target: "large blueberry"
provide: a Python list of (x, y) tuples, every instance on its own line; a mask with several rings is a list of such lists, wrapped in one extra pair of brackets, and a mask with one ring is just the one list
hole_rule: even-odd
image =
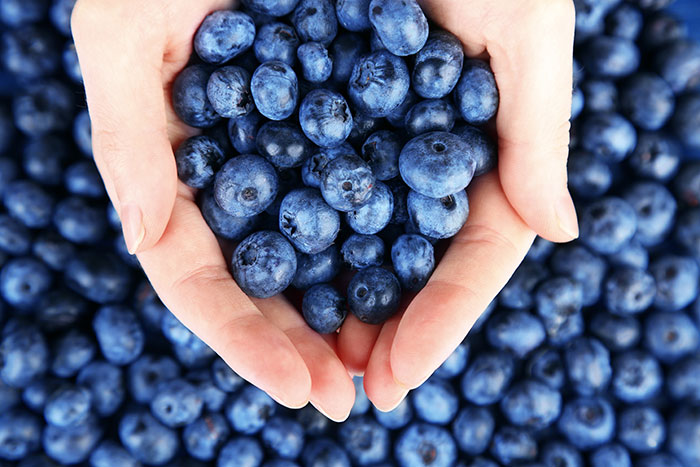
[(598, 199), (583, 209), (580, 219), (581, 233), (581, 239), (585, 244), (598, 253), (607, 254), (616, 253), (630, 240), (637, 230), (637, 217), (633, 207), (621, 198), (611, 197)]
[(657, 130), (664, 126), (673, 113), (675, 102), (673, 92), (669, 85), (660, 77), (652, 73), (638, 73), (627, 80), (622, 88), (620, 103), (623, 113), (638, 127), (644, 130)]
[(292, 67), (296, 61), (297, 51), (300, 41), (294, 28), (286, 24), (274, 22), (265, 25), (261, 27), (255, 39), (254, 50), (256, 58), (262, 63), (269, 61), (281, 61)]
[(331, 246), (325, 250), (316, 254), (310, 255), (301, 253), (297, 253), (297, 271), (292, 283), (293, 286), (298, 289), (306, 289), (314, 285), (331, 281), (337, 276), (340, 271), (340, 257), (337, 246)]
[(328, 204), (336, 210), (348, 212), (362, 206), (368, 202), (372, 195), (376, 179), (369, 165), (357, 156), (349, 154), (342, 154), (327, 163), (321, 175), (321, 193)]
[(267, 298), (275, 295), (286, 289), (292, 283), (297, 267), (296, 255), (293, 247), (281, 234), (270, 231), (260, 231), (249, 236), (238, 245), (233, 254), (232, 265), (234, 279), (245, 293), (256, 298)]
[(287, 122), (268, 122), (259, 129), (256, 138), (256, 145), (259, 153), (279, 169), (284, 169), (301, 166), (312, 153), (312, 146), (297, 126)]
[(451, 131), (454, 126), (457, 116), (456, 111), (450, 103), (442, 99), (431, 99), (422, 101), (417, 104), (410, 109), (405, 118), (405, 123), (404, 127), (410, 135), (418, 135), (434, 131), (440, 131), (447, 132)]
[(297, 105), (299, 90), (297, 76), (290, 66), (283, 62), (275, 60), (263, 63), (255, 71), (251, 80), (251, 90), (257, 110), (264, 116), (272, 120), (283, 120), (291, 116)]
[(124, 306), (108, 306), (100, 309), (95, 315), (93, 322), (93, 328), (101, 350), (106, 359), (112, 363), (119, 365), (125, 365), (135, 360), (141, 353), (145, 344), (145, 337), (143, 329), (134, 312)]
[(396, 239), (391, 249), (391, 253), (392, 263), (397, 276), (404, 290), (414, 291), (419, 290), (426, 284), (435, 267), (435, 263), (434, 250), (432, 244), (423, 237), (419, 235), (409, 234), (404, 234)]
[(456, 86), (462, 72), (464, 57), (462, 45), (458, 38), (446, 31), (439, 30), (431, 33), (424, 47), (417, 53), (412, 74), (413, 89), (422, 97), (429, 99), (439, 99), (448, 95)]
[(632, 124), (623, 117), (614, 113), (595, 113), (586, 117), (583, 121), (580, 130), (582, 148), (608, 162), (613, 163), (619, 162), (628, 156), (636, 146), (637, 140), (636, 132)]
[(238, 217), (249, 217), (263, 212), (274, 200), (278, 190), (278, 176), (273, 166), (259, 155), (241, 155), (230, 160), (224, 164), (216, 177), (214, 185), (214, 194), (217, 204), (229, 214)]
[(325, 202), (319, 191), (311, 188), (301, 188), (290, 192), (285, 196), (280, 206), (279, 217), (279, 229), (301, 253), (312, 254), (318, 253), (330, 247), (337, 237), (340, 227), (340, 218), (338, 213)]
[(319, 284), (313, 286), (307, 290), (304, 296), (302, 304), (302, 310), (305, 321), (314, 330), (322, 334), (333, 333), (338, 330), (344, 321), (347, 314), (344, 297), (332, 286), (327, 284)]
[(460, 191), (452, 195), (445, 196), (441, 198), (429, 198), (414, 191), (410, 191), (407, 198), (407, 206), (410, 220), (420, 233), (431, 238), (442, 239), (451, 237), (457, 234), (466, 223), (469, 213), (469, 205), (466, 191)]
[(333, 59), (326, 48), (321, 43), (315, 42), (308, 42), (297, 48), (297, 54), (302, 70), (303, 75), (306, 80), (312, 83), (322, 83), (330, 78), (333, 70)]
[(184, 69), (178, 76), (173, 84), (172, 93), (172, 99), (175, 112), (182, 121), (191, 126), (199, 128), (206, 128), (214, 126), (221, 118), (217, 113), (209, 101), (206, 90), (211, 71), (209, 68), (203, 65), (193, 65)]
[(175, 157), (178, 173), (178, 177), (186, 184), (197, 189), (207, 188), (214, 180), (216, 172), (224, 161), (225, 157), (222, 149), (218, 143), (213, 139), (207, 136), (200, 135), (189, 138), (182, 143), (175, 152)]
[(207, 96), (212, 106), (219, 115), (226, 118), (235, 118), (246, 115), (253, 110), (254, 105), (250, 89), (250, 76), (248, 72), (242, 68), (235, 66), (227, 66), (218, 69), (212, 73), (208, 81), (207, 88)]
[(490, 351), (479, 354), (469, 366), (467, 370), (463, 375), (461, 381), (461, 388), (462, 394), (467, 401), (480, 406), (493, 404), (501, 400), (513, 379), (515, 360), (508, 352)]
[(194, 48), (201, 59), (208, 63), (221, 64), (232, 59), (252, 46), (256, 33), (256, 29), (252, 18), (243, 12), (224, 10), (219, 10), (208, 15), (202, 23), (197, 32), (194, 39)]
[(338, 20), (342, 27), (350, 31), (356, 31), (356, 32), (368, 30), (371, 26), (369, 16), (370, 0), (336, 0), (335, 4)]
[(352, 268), (357, 269), (362, 269), (371, 266), (381, 266), (384, 261), (385, 251), (384, 243), (381, 238), (375, 235), (371, 235), (353, 234), (346, 239), (341, 248), (341, 254), (345, 263)]
[(64, 271), (64, 278), (67, 286), (87, 299), (100, 303), (109, 303), (123, 301), (128, 293), (131, 280), (129, 270), (124, 264), (111, 254), (106, 254), (102, 251), (84, 250), (77, 253), (68, 263)]
[(388, 225), (393, 215), (394, 203), (392, 191), (384, 183), (376, 182), (371, 195), (367, 203), (346, 213), (345, 217), (348, 224), (355, 232), (362, 234), (370, 235), (377, 234)]
[(428, 21), (416, 0), (406, 0), (398, 2), (393, 0), (371, 0), (369, 7), (369, 18), (373, 28), (388, 51), (399, 56), (406, 56), (416, 54), (426, 43), (429, 33)]
[(334, 7), (331, 0), (300, 0), (292, 15), (292, 21), (302, 41), (305, 42), (313, 41), (328, 45), (332, 42), (336, 35), (338, 30), (338, 23)]
[(350, 310), (360, 321), (369, 324), (379, 324), (384, 322), (398, 311), (401, 293), (399, 281), (394, 274), (383, 268), (373, 266), (361, 270), (351, 280), (347, 290), (348, 302)]
[(353, 118), (344, 96), (332, 91), (319, 89), (309, 93), (302, 102), (299, 112), (299, 121), (304, 134), (317, 145), (323, 148), (333, 148), (342, 144), (349, 136), (353, 127)]
[(470, 455), (477, 455), (483, 453), (487, 449), (492, 437), (495, 426), (495, 421), (493, 415), (488, 409), (480, 407), (475, 407), (467, 405), (458, 414), (452, 426), (452, 431), (461, 450)]
[(212, 231), (218, 236), (230, 240), (237, 241), (241, 240), (253, 231), (259, 220), (257, 216), (243, 217), (237, 217), (231, 215), (220, 207), (217, 203), (212, 189), (208, 189), (203, 192), (200, 199), (200, 209), (205, 220)]
[(355, 63), (348, 87), (348, 94), (351, 101), (359, 111), (373, 117), (383, 117), (388, 115), (403, 102), (408, 92), (410, 81), (408, 69), (404, 61), (400, 58), (386, 51), (378, 51), (362, 57)]
[(460, 136), (444, 132), (430, 132), (416, 137), (408, 142), (402, 150), (399, 159), (399, 169), (402, 177), (408, 186), (418, 193), (431, 198), (442, 198), (464, 190), (471, 181), (476, 169), (476, 158), (472, 156), (472, 150)]
[(457, 108), (466, 122), (474, 125), (483, 124), (495, 116), (499, 105), (499, 94), (494, 75), (488, 64), (479, 60), (469, 60), (464, 63), (462, 74), (454, 92)]

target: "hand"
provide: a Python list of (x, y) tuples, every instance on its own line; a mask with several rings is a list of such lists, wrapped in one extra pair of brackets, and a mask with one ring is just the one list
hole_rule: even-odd
[(252, 300), (241, 291), (231, 277), (219, 244), (194, 203), (194, 192), (178, 181), (172, 148), (194, 132), (176, 118), (171, 104), (170, 87), (177, 73), (186, 66), (192, 50), (192, 39), (203, 18), (212, 11), (233, 6), (226, 0), (120, 0), (79, 0), (73, 12), (72, 28), (82, 70), (92, 123), (94, 156), (110, 197), (121, 219), (129, 251), (138, 253), (140, 263), (163, 302), (184, 324), (209, 345), (239, 374), (288, 407), (302, 407), (309, 401), (330, 418), (340, 420), (346, 418), (354, 402), (354, 387), (347, 371), (335, 352), (336, 336), (322, 337), (307, 327), (301, 315), (281, 296), (266, 300)]
[(572, 66), (575, 14), (572, 0), (421, 0), (421, 5), (428, 16), (461, 39), (467, 56), (489, 58), (500, 91), (500, 105), (496, 121), (499, 150), (498, 173), (491, 173), (474, 182), (468, 189), (471, 211), (466, 225), (452, 241), (426, 287), (412, 300), (403, 314), (394, 317), (382, 326), (368, 326), (350, 316), (339, 333), (338, 353), (351, 371), (364, 374), (364, 386), (370, 400), (381, 410), (392, 410), (413, 389), (426, 380), (462, 341), (475, 321), (508, 280), (525, 255), (536, 233), (552, 241), (569, 241), (578, 236), (576, 213), (567, 188), (566, 164), (568, 153), (572, 82)]

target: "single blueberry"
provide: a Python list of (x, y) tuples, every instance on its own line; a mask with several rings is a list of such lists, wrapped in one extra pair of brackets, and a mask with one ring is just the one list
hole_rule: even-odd
[(297, 268), (296, 255), (293, 247), (281, 234), (270, 231), (260, 231), (250, 235), (239, 244), (233, 253), (232, 264), (234, 278), (243, 291), (249, 295), (259, 298), (268, 298), (281, 292), (289, 286), (293, 279)]
[(234, 467), (243, 463), (243, 465), (257, 466), (261, 465), (264, 457), (264, 453), (260, 444), (255, 438), (249, 437), (237, 437), (229, 440), (220, 451), (217, 461), (217, 467)]
[(499, 94), (494, 75), (488, 64), (479, 60), (468, 60), (464, 62), (464, 67), (459, 81), (454, 92), (455, 101), (459, 111), (466, 123), (476, 125), (485, 123), (495, 116), (499, 105)]
[(645, 19), (645, 22), (640, 39), (640, 43), (649, 50), (655, 51), (662, 47), (680, 39), (686, 38), (688, 34), (688, 28), (686, 22), (670, 12), (660, 11), (653, 14)]
[(96, 352), (96, 346), (93, 339), (84, 334), (77, 331), (73, 330), (58, 338), (53, 345), (53, 360), (51, 366), (51, 371), (56, 375), (62, 378), (70, 377), (74, 375), (92, 360)]
[(428, 424), (416, 423), (406, 428), (398, 437), (394, 448), (396, 458), (400, 465), (411, 466), (417, 466), (428, 465), (436, 467), (445, 467), (452, 466), (458, 458), (457, 447), (454, 439), (447, 429)]
[(562, 389), (566, 378), (564, 366), (563, 362), (557, 350), (547, 347), (543, 347), (538, 351), (536, 351), (527, 363), (527, 374), (533, 378), (546, 384), (555, 389)]
[(297, 253), (297, 271), (293, 280), (292, 285), (298, 289), (306, 289), (314, 285), (331, 281), (336, 277), (340, 270), (340, 257), (336, 246), (330, 246), (329, 248), (316, 254), (310, 255), (301, 253)]
[(589, 306), (595, 304), (600, 297), (602, 290), (602, 284), (607, 272), (607, 264), (602, 258), (581, 245), (565, 245), (555, 251), (551, 258), (551, 271), (556, 274), (568, 276), (580, 283), (583, 289), (583, 306)]
[(127, 451), (122, 446), (115, 442), (110, 440), (106, 440), (101, 442), (90, 455), (89, 460), (91, 467), (109, 467), (113, 465), (118, 465), (124, 467), (139, 467), (140, 463)]
[(263, 443), (268, 450), (282, 459), (296, 459), (300, 454), (304, 446), (304, 432), (302, 427), (299, 423), (292, 419), (277, 416), (270, 419), (266, 424), (262, 431), (261, 436)]
[(619, 162), (627, 157), (635, 148), (637, 141), (636, 131), (631, 123), (618, 114), (605, 112), (590, 114), (584, 119), (581, 126), (582, 148), (605, 161), (613, 163)]
[(464, 57), (462, 45), (458, 38), (446, 31), (438, 30), (431, 32), (425, 45), (416, 55), (412, 76), (413, 89), (422, 97), (429, 99), (440, 99), (448, 95), (456, 86), (462, 72)]
[(342, 154), (327, 162), (321, 174), (321, 193), (328, 204), (338, 211), (349, 212), (368, 203), (372, 195), (376, 180), (369, 165), (356, 155), (348, 154)]
[(610, 254), (618, 252), (630, 240), (637, 230), (637, 218), (634, 208), (623, 199), (614, 197), (605, 197), (594, 201), (583, 209), (580, 217), (581, 239), (588, 247), (601, 254)]
[(696, 262), (688, 257), (668, 255), (657, 259), (651, 264), (649, 270), (656, 280), (657, 292), (654, 304), (658, 309), (669, 311), (677, 311), (689, 305), (698, 295), (698, 282), (699, 270)]
[(519, 358), (523, 358), (528, 354), (539, 346), (546, 338), (545, 330), (540, 320), (527, 311), (517, 310), (505, 311), (494, 314), (487, 323), (486, 334), (488, 341), (494, 348), (510, 351)]
[(405, 234), (398, 237), (392, 245), (391, 253), (392, 263), (397, 276), (404, 290), (415, 291), (422, 289), (427, 282), (435, 267), (434, 247), (424, 238), (418, 235), (410, 234)]
[(581, 311), (583, 304), (583, 292), (581, 284), (569, 278), (558, 276), (547, 280), (540, 285), (535, 296), (536, 310), (545, 328), (550, 343), (555, 346), (562, 346), (574, 338), (582, 334), (584, 325)]
[(64, 279), (68, 287), (89, 300), (102, 304), (122, 301), (128, 295), (131, 279), (129, 270), (124, 264), (112, 255), (92, 250), (84, 250), (79, 252), (69, 261), (64, 270)]
[(194, 37), (194, 48), (200, 58), (207, 63), (220, 64), (231, 60), (252, 46), (256, 33), (255, 25), (251, 17), (240, 11), (219, 10), (211, 13), (205, 18)]
[(392, 217), (394, 207), (394, 203), (392, 191), (384, 184), (380, 182), (376, 182), (369, 200), (363, 205), (347, 213), (345, 217), (348, 224), (355, 232), (366, 235), (373, 235), (384, 229), (389, 223)]
[(100, 308), (95, 315), (93, 322), (94, 331), (101, 350), (106, 359), (112, 363), (119, 365), (123, 365), (133, 362), (143, 351), (145, 340), (143, 329), (134, 312), (126, 307), (114, 305)]
[(154, 465), (164, 465), (174, 458), (179, 447), (179, 441), (177, 432), (164, 426), (145, 410), (137, 409), (126, 413), (119, 422), (118, 428), (119, 438), (122, 444), (136, 459), (145, 464)]
[(605, 286), (605, 302), (608, 310), (613, 313), (620, 314), (634, 314), (639, 313), (647, 309), (654, 301), (656, 291), (656, 287), (654, 279), (651, 275), (642, 269), (630, 268), (625, 268), (614, 272), (606, 281)]
[(466, 191), (460, 191), (454, 194), (437, 199), (424, 196), (411, 189), (407, 198), (407, 207), (410, 220), (420, 233), (431, 238), (444, 239), (456, 235), (466, 223), (469, 213), (469, 205)]
[(276, 410), (277, 405), (267, 394), (253, 386), (246, 386), (241, 392), (237, 393), (226, 408), (225, 413), (233, 429), (241, 433), (250, 435), (259, 432), (274, 415)]
[(338, 433), (339, 440), (345, 448), (351, 459), (356, 465), (371, 465), (385, 461), (390, 453), (390, 435), (388, 430), (369, 417), (363, 416), (355, 416), (340, 425)]
[(299, 121), (304, 134), (317, 145), (323, 148), (334, 148), (342, 144), (349, 136), (353, 127), (353, 118), (345, 98), (340, 94), (327, 90), (319, 89), (310, 92), (303, 100), (299, 111)]
[(29, 228), (43, 228), (48, 226), (51, 220), (52, 211), (54, 206), (54, 201), (51, 195), (43, 189), (34, 183), (26, 180), (17, 180), (6, 185), (4, 192), (3, 201), (8, 213)]
[(98, 443), (102, 435), (102, 429), (96, 417), (90, 416), (83, 423), (70, 427), (60, 427), (48, 425), (43, 432), (42, 437), (42, 443), (44, 451), (48, 456), (61, 464), (78, 464), (85, 461)]
[(423, 100), (413, 106), (406, 115), (404, 127), (409, 134), (414, 136), (434, 131), (440, 131), (447, 132), (451, 131), (454, 126), (457, 116), (455, 110), (451, 104), (445, 100), (441, 99)]
[(389, 52), (399, 56), (406, 56), (415, 54), (421, 50), (428, 40), (429, 28), (427, 19), (418, 3), (414, 0), (407, 0), (399, 2), (388, 0), (371, 0), (369, 7), (369, 18), (373, 29)]
[[(167, 356), (157, 356), (145, 354), (129, 366), (128, 373), (128, 383), (130, 396), (136, 401), (146, 405), (156, 396), (158, 387), (161, 383), (179, 377), (180, 368), (175, 360)], [(95, 386), (99, 393), (105, 391), (105, 400), (113, 400), (117, 398), (100, 385), (100, 381), (105, 381), (114, 380), (121, 381), (121, 375), (116, 379), (117, 373), (113, 370), (107, 364), (102, 364), (100, 368), (93, 369), (90, 373), (90, 378), (94, 380)], [(113, 373), (111, 378), (99, 379), (99, 375), (106, 372)]]
[(303, 164), (305, 160), (309, 158), (312, 152), (312, 146), (302, 133), (299, 127), (290, 123), (284, 122), (268, 122), (259, 129), (256, 136), (256, 145), (259, 153), (279, 169), (283, 169), (297, 167)]
[(597, 77), (617, 79), (631, 74), (639, 67), (640, 61), (640, 52), (635, 43), (629, 39), (619, 37), (602, 35), (593, 38), (586, 43), (580, 57), (587, 72)]
[(326, 46), (330, 44), (338, 33), (338, 23), (334, 6), (330, 0), (300, 0), (297, 6), (292, 14), (291, 19), (302, 42), (319, 42)]
[(22, 325), (10, 330), (6, 325), (0, 345), (0, 377), (4, 383), (11, 387), (20, 388), (25, 387), (35, 380), (40, 378), (46, 371), (49, 365), (49, 350), (43, 335), (37, 328), (27, 325)]
[(278, 191), (278, 176), (273, 166), (260, 156), (250, 154), (238, 156), (231, 159), (222, 166), (215, 179), (213, 193), (217, 204), (228, 214), (237, 217), (249, 217), (254, 216), (262, 212), (273, 202)]
[(626, 3), (622, 3), (606, 17), (606, 34), (613, 36), (627, 38), (625, 39), (636, 40), (641, 32), (644, 22), (644, 17), (641, 10), (633, 5)]
[[(696, 403), (700, 402), (700, 356), (692, 355), (672, 365), (667, 375), (666, 380), (666, 386), (671, 397), (675, 400)], [(659, 373), (659, 384), (661, 381), (661, 376)]]
[(673, 40), (662, 47), (654, 57), (654, 67), (659, 74), (670, 86), (675, 93), (680, 95), (685, 92), (697, 90), (700, 85), (700, 47), (696, 42), (686, 39)]
[(446, 381), (436, 378), (431, 378), (413, 391), (411, 397), (416, 416), (420, 419), (426, 422), (439, 425), (445, 425), (451, 422), (456, 415), (459, 408), (459, 399), (457, 394), (451, 385)]
[(345, 299), (335, 288), (327, 284), (317, 284), (308, 289), (304, 295), (302, 306), (302, 310), (305, 321), (314, 330), (321, 334), (327, 334), (336, 332), (340, 327), (344, 321), (347, 314), (345, 307)]
[(611, 441), (615, 433), (616, 420), (614, 411), (609, 402), (600, 396), (593, 398), (584, 398), (572, 399), (565, 404), (562, 414), (558, 422), (558, 429), (568, 440), (572, 444), (579, 449), (586, 450), (601, 446)]
[(52, 282), (52, 275), (49, 269), (40, 261), (30, 257), (19, 257), (11, 260), (5, 263), (0, 271), (0, 294), (5, 301), (12, 306), (22, 310), (28, 310), (35, 306), (43, 295), (50, 289)]
[(514, 425), (534, 429), (542, 429), (554, 423), (561, 413), (562, 398), (559, 391), (543, 383), (533, 380), (524, 380), (511, 388), (501, 401), (500, 405), (502, 411), (508, 420)]
[(174, 109), (177, 115), (182, 121), (188, 125), (199, 128), (206, 128), (214, 126), (221, 118), (217, 113), (209, 101), (206, 90), (211, 71), (209, 68), (203, 65), (191, 65), (183, 70), (174, 81), (172, 91), (172, 100)]
[(321, 83), (326, 81), (331, 77), (333, 70), (333, 59), (323, 44), (316, 42), (308, 42), (298, 47), (296, 52), (302, 69), (302, 73), (305, 79), (312, 83)]
[(195, 421), (199, 416), (202, 410), (203, 405), (203, 401), (195, 386), (182, 379), (174, 379), (159, 385), (157, 394), (152, 400), (150, 404), (151, 412), (158, 420), (167, 426), (172, 428), (184, 426)]
[(241, 154), (249, 154), (255, 152), (257, 148), (256, 143), (256, 137), (259, 129), (263, 122), (263, 119), (257, 111), (253, 110), (248, 114), (244, 116), (233, 118), (228, 121), (228, 132), (230, 141), (234, 149)]
[(657, 180), (661, 182), (666, 182), (675, 175), (683, 158), (682, 150), (678, 141), (662, 133), (640, 133), (637, 144), (634, 150), (628, 158), (629, 164), (633, 171), (639, 176), (643, 178), (649, 178)]
[(255, 71), (251, 80), (251, 90), (256, 107), (262, 115), (272, 120), (283, 120), (291, 116), (297, 105), (299, 90), (297, 76), (287, 63), (279, 61), (270, 61), (262, 64)]
[(637, 345), (640, 341), (642, 332), (640, 323), (634, 316), (622, 316), (604, 312), (599, 312), (592, 317), (589, 322), (590, 333), (596, 337), (608, 348), (613, 351), (619, 351), (629, 349)]
[(53, 222), (58, 232), (66, 239), (76, 244), (93, 244), (98, 242), (103, 238), (107, 228), (107, 221), (106, 214), (103, 208), (96, 206), (86, 199), (81, 197), (71, 196), (57, 203), (55, 209), (53, 216)]
[(650, 131), (658, 130), (663, 127), (673, 113), (675, 102), (673, 92), (669, 85), (660, 77), (652, 73), (638, 73), (627, 80), (622, 88), (620, 99), (620, 105), (623, 113), (639, 128)]
[(700, 331), (687, 314), (680, 312), (675, 313), (663, 312), (655, 312), (647, 317), (644, 328), (644, 344), (658, 359), (665, 363), (672, 363), (697, 351), (700, 341)]
[(538, 446), (536, 441), (530, 432), (517, 428), (509, 426), (504, 426), (495, 433), (491, 446), (490, 451), (494, 458), (506, 465), (531, 461), (536, 458), (538, 450)]
[(405, 399), (400, 402), (398, 406), (387, 412), (383, 412), (374, 407), (373, 411), (375, 419), (383, 426), (389, 429), (399, 429), (407, 425), (413, 417), (413, 410), (411, 405), (407, 399)]
[(221, 414), (217, 413), (204, 415), (186, 426), (183, 431), (182, 437), (184, 446), (188, 454), (194, 458), (203, 461), (212, 461), (216, 456), (219, 449), (229, 437), (230, 433), (230, 429), (226, 420)]
[(557, 465), (569, 467), (583, 467), (584, 463), (582, 456), (576, 448), (570, 444), (559, 441), (550, 441), (543, 445), (540, 451), (540, 457), (544, 465)]
[(611, 381), (612, 371), (609, 352), (601, 342), (593, 338), (580, 337), (567, 344), (564, 354), (568, 377), (573, 386), (575, 392), (583, 396), (589, 396), (603, 391)]
[[(79, 319), (83, 318), (87, 311), (88, 307), (87, 301), (78, 295), (64, 288), (57, 288), (44, 295), (38, 305), (39, 309), (36, 314), (36, 318), (39, 324), (44, 328), (54, 331), (68, 328), (77, 323)], [(76, 254), (72, 252), (71, 257)]]
[(384, 261), (385, 251), (384, 242), (378, 237), (374, 235), (353, 234), (346, 239), (341, 248), (341, 254), (345, 263), (353, 269), (362, 269), (371, 266), (381, 266)]
[(248, 72), (242, 68), (235, 66), (226, 66), (218, 69), (210, 75), (207, 86), (207, 96), (212, 106), (219, 115), (225, 118), (237, 118), (246, 115), (252, 111), (254, 107), (254, 103), (251, 95), (250, 84), (250, 76)]
[(64, 140), (52, 135), (38, 137), (31, 140), (26, 144), (23, 151), (22, 164), (27, 175), (36, 182), (46, 185), (58, 185), (62, 180), (63, 170), (65, 163), (68, 158), (68, 148)]
[(95, 165), (94, 161), (88, 160), (79, 161), (69, 166), (64, 173), (64, 183), (66, 190), (72, 194), (92, 198), (103, 198), (105, 194), (104, 184), (100, 175)]
[(370, 29), (371, 25), (369, 17), (370, 0), (336, 0), (335, 5), (337, 17), (339, 22), (342, 27), (350, 31), (360, 32)]
[(294, 28), (286, 24), (274, 22), (265, 25), (261, 27), (255, 39), (254, 48), (255, 55), (262, 64), (269, 61), (280, 61), (285, 63), (290, 66), (294, 66), (300, 41)]
[(586, 111), (590, 113), (605, 112), (614, 112), (618, 106), (619, 96), (618, 90), (613, 81), (600, 79), (588, 79), (582, 83), (580, 88), (584, 94), (584, 106)]
[(615, 357), (612, 364), (613, 369), (612, 392), (617, 399), (628, 404), (634, 404), (650, 400), (658, 394), (663, 384), (663, 377), (661, 368), (658, 361), (650, 354), (641, 350), (631, 350), (620, 354)]
[(6, 253), (14, 256), (23, 255), (27, 253), (32, 245), (31, 236), (30, 231), (20, 222), (4, 214), (0, 214), (0, 250)]
[(373, 266), (361, 270), (353, 277), (348, 286), (347, 293), (350, 311), (361, 321), (368, 324), (379, 324), (384, 322), (398, 311), (401, 292), (399, 281), (393, 273), (379, 267)]
[(612, 184), (612, 172), (609, 165), (599, 158), (584, 151), (574, 151), (570, 153), (567, 166), (569, 187), (576, 195), (582, 198), (598, 198), (605, 194), (610, 188)]
[(460, 449), (470, 455), (477, 455), (485, 452), (489, 445), (495, 428), (495, 424), (494, 417), (488, 409), (480, 407), (466, 406), (458, 414), (452, 426), (454, 436)]
[(279, 221), (279, 229), (300, 252), (308, 254), (316, 254), (330, 247), (337, 237), (340, 227), (340, 218), (337, 212), (326, 204), (318, 190), (310, 188), (301, 188), (290, 192), (285, 196), (280, 206)]
[(508, 388), (514, 375), (514, 358), (509, 353), (498, 351), (488, 351), (478, 355), (472, 362), (463, 376), (461, 382), (461, 388), (462, 394), (467, 401), (480, 406), (494, 404), (502, 399)]
[(218, 206), (212, 190), (205, 190), (200, 199), (200, 209), (205, 220), (213, 232), (218, 236), (229, 240), (240, 241), (252, 232), (258, 222), (257, 216), (245, 217), (236, 217), (229, 214)]
[(47, 400), (44, 409), (44, 416), (49, 425), (62, 428), (67, 428), (76, 426), (82, 424), (88, 417), (90, 413), (91, 403), (91, 393), (85, 388), (71, 385), (61, 387), (52, 393)]
[(671, 124), (673, 130), (681, 143), (690, 148), (696, 150), (700, 147), (700, 94), (687, 94), (681, 97), (678, 102), (677, 109), (672, 119)]
[(14, 409), (16, 410), (7, 411), (0, 414), (0, 458), (8, 460), (21, 460), (26, 458), (30, 454), (38, 450), (40, 445), (42, 425), (40, 421), (37, 417), (22, 409)]
[(616, 253), (607, 256), (610, 263), (615, 266), (625, 268), (635, 268), (646, 269), (649, 263), (649, 254), (645, 247), (640, 244), (634, 237), (629, 243), (624, 246)]
[[(632, 467), (632, 462), (629, 453), (622, 445), (616, 443), (612, 443), (600, 447), (591, 453), (589, 460), (591, 467), (607, 467), (611, 466), (622, 467)], [(672, 467), (669, 464), (668, 467)]]
[(348, 96), (358, 111), (372, 117), (383, 117), (388, 115), (403, 102), (408, 92), (410, 81), (408, 69), (405, 62), (400, 58), (386, 51), (379, 51), (363, 56), (355, 62), (348, 86)]
[(638, 407), (630, 407), (622, 411), (618, 417), (618, 439), (631, 451), (638, 454), (649, 454), (658, 451), (666, 439), (666, 432), (665, 421), (658, 411), (650, 407), (636, 406)]

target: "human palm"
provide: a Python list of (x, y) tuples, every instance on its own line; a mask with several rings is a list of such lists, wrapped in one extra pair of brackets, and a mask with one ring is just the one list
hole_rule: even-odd
[(230, 0), (166, 0), (143, 3), (135, 1), (79, 0), (74, 12), (73, 31), (82, 68), (93, 127), (93, 147), (97, 164), (114, 205), (121, 217), (128, 248), (137, 253), (140, 263), (165, 305), (189, 328), (215, 350), (238, 373), (288, 407), (301, 407), (309, 401), (333, 420), (346, 418), (354, 401), (354, 389), (349, 373), (364, 374), (365, 391), (377, 407), (386, 411), (398, 404), (408, 391), (426, 379), (452, 351), (519, 264), (537, 232), (554, 241), (568, 241), (577, 235), (575, 212), (566, 188), (566, 163), (571, 83), (571, 52), (573, 41), (573, 9), (567, 0), (495, 1), (425, 0), (421, 5), (437, 23), (461, 38), (468, 56), (490, 56), (502, 98), (497, 121), (500, 157), (498, 171), (479, 178), (469, 188), (471, 211), (467, 224), (450, 243), (425, 289), (406, 303), (403, 311), (382, 325), (366, 325), (350, 315), (338, 334), (321, 336), (308, 328), (299, 312), (283, 295), (264, 300), (247, 297), (231, 278), (222, 247), (205, 222), (194, 200), (195, 192), (178, 180), (172, 148), (196, 132), (177, 119), (170, 100), (170, 87), (177, 73), (186, 66), (192, 51), (192, 37), (204, 17), (212, 11), (233, 6)]

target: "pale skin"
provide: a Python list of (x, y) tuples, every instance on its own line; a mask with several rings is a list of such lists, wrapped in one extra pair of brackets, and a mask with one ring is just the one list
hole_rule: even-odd
[(296, 408), (310, 403), (331, 419), (339, 421), (346, 419), (356, 396), (350, 374), (363, 374), (366, 394), (379, 410), (391, 410), (414, 388), (428, 378), (461, 341), (522, 260), (537, 233), (551, 241), (566, 242), (578, 236), (576, 214), (567, 187), (566, 162), (568, 153), (574, 23), (572, 0), (424, 0), (420, 4), (433, 20), (459, 37), (468, 56), (490, 58), (502, 99), (496, 121), (499, 140), (499, 168), (469, 186), (471, 212), (467, 224), (451, 243), (426, 287), (396, 316), (380, 327), (367, 325), (350, 316), (337, 335), (320, 336), (306, 326), (300, 313), (282, 296), (264, 300), (250, 299), (239, 289), (230, 274), (220, 246), (194, 203), (194, 192), (178, 181), (172, 148), (197, 131), (178, 121), (171, 104), (169, 87), (192, 53), (192, 38), (203, 18), (212, 11), (234, 6), (230, 0), (78, 0), (72, 20), (73, 33), (83, 73), (92, 124), (94, 156), (111, 199), (122, 220), (126, 242), (139, 261), (162, 301), (184, 324), (211, 346), (236, 372), (286, 406)]

